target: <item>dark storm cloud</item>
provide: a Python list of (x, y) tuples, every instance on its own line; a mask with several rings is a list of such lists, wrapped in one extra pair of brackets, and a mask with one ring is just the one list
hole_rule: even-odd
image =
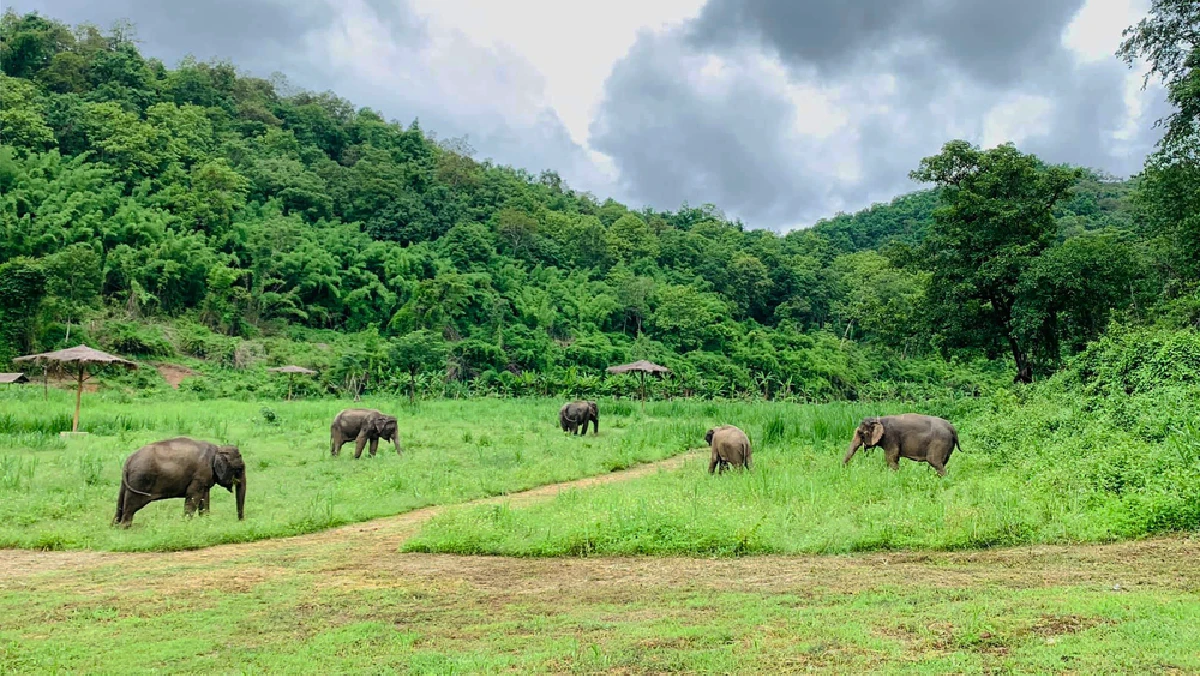
[[(522, 106), (535, 107), (540, 79), (530, 76), (529, 65), (463, 42), (454, 51), (468, 66), (448, 76), (427, 64), (428, 26), (405, 0), (11, 0), (7, 5), (19, 12), (33, 11), (72, 24), (90, 22), (106, 29), (116, 21), (127, 19), (135, 24), (141, 51), (172, 66), (189, 54), (202, 60), (227, 59), (244, 71), (262, 78), (281, 71), (294, 86), (317, 91), (331, 90), (359, 106), (367, 106), (404, 123), (419, 118), (424, 129), (442, 138), (467, 136), (480, 157), (532, 170), (555, 169), (572, 185), (604, 191), (606, 186), (582, 148), (574, 142), (560, 118), (551, 109), (498, 109), (500, 96), (475, 95), (501, 86), (508, 93), (526, 88)], [(369, 39), (374, 52), (353, 51)]]
[(860, 61), (863, 55), (883, 51), (898, 42), (919, 42), (931, 48), (931, 55), (962, 68), (974, 77), (994, 83), (1008, 83), (1020, 76), (1034, 58), (1042, 58), (1059, 49), (1061, 30), (1084, 4), (1084, 0), (847, 0), (835, 3), (827, 0), (710, 0), (688, 30), (690, 41), (699, 46), (736, 46), (753, 40), (778, 52), (786, 63), (815, 67), (824, 72), (841, 72)]
[[(619, 160), (621, 185), (630, 193), (652, 197), (651, 201), (676, 207), (686, 200), (696, 205), (710, 201), (733, 213), (754, 213), (777, 218), (787, 217), (787, 200), (779, 200), (784, 193), (804, 203), (819, 199), (814, 186), (796, 182), (804, 159), (763, 151), (773, 140), (787, 136), (794, 107), (779, 91), (761, 87), (749, 79), (734, 81), (728, 89), (712, 97), (703, 97), (681, 73), (700, 68), (695, 59), (672, 38), (646, 35), (636, 43), (630, 55), (616, 66), (607, 84), (608, 90), (632, 95), (609, 97), (590, 128), (595, 148)], [(778, 213), (769, 213), (774, 208), (783, 209)]]
[[(1006, 128), (1023, 138), (1019, 147), (1053, 162), (1072, 162), (1122, 175), (1136, 172), (1158, 136), (1150, 122), (1161, 115), (1161, 104), (1130, 141), (1113, 140), (1128, 118), (1124, 97), (1127, 69), (1115, 59), (1083, 64), (1062, 43), (1062, 35), (1084, 0), (863, 0), (840, 2), (809, 0), (710, 0), (696, 19), (668, 33), (641, 35), (633, 50), (613, 69), (592, 132), (592, 145), (612, 157), (628, 193), (658, 207), (673, 208), (683, 201), (716, 203), (754, 226), (785, 228), (809, 224), (840, 209), (855, 209), (918, 187), (906, 177), (919, 161), (954, 137), (982, 143), (988, 131), (988, 113), (1020, 96), (1045, 97), (1049, 109), (1019, 111)], [(789, 81), (834, 93), (847, 124), (832, 135), (793, 133), (791, 120), (797, 104), (782, 95), (779, 79), (762, 61), (779, 60)], [(733, 64), (735, 85), (714, 90), (696, 71), (713, 55)]]

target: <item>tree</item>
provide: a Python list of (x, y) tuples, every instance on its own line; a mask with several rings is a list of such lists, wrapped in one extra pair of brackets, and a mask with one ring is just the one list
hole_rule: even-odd
[(16, 258), (0, 265), (0, 335), (3, 339), (0, 346), (0, 355), (5, 363), (19, 354), (30, 351), (35, 344), (38, 318), (46, 291), (46, 275), (39, 261), (26, 258)]
[(94, 245), (86, 243), (77, 243), (46, 257), (43, 264), (51, 306), (56, 314), (65, 316), (67, 327), (64, 342), (69, 345), (72, 317), (78, 317), (97, 301), (101, 286), (101, 258)]
[(627, 214), (622, 216), (610, 225), (606, 237), (609, 250), (622, 260), (631, 261), (636, 259), (655, 258), (659, 252), (659, 246), (656, 235), (643, 220), (631, 214)]
[(1200, 119), (1200, 44), (1200, 5), (1194, 0), (1152, 0), (1149, 16), (1123, 31), (1123, 41), (1116, 54), (1132, 67), (1138, 61), (1146, 61), (1150, 67), (1145, 80), (1156, 77), (1165, 82), (1170, 102), (1177, 107), (1176, 111), (1160, 122), (1165, 123), (1167, 131), (1161, 143), (1162, 149), (1169, 149), (1197, 132), (1196, 124)]
[(1082, 176), (1079, 170), (1046, 165), (1034, 156), (1021, 153), (1010, 143), (984, 152), (965, 141), (947, 142), (940, 154), (923, 159), (911, 178), (941, 187), (940, 205), (934, 212), (934, 221), (926, 241), (925, 263), (931, 273), (927, 297), (940, 308), (937, 317), (945, 324), (955, 323), (957, 338), (980, 339), (973, 322), (982, 322), (982, 330), (1005, 341), (1016, 366), (1018, 382), (1032, 382), (1035, 366), (1033, 352), (1038, 350), (1038, 336), (1019, 331), (1013, 321), (1022, 275), (1055, 240), (1054, 206)]
[(391, 360), (396, 367), (408, 373), (410, 377), (409, 388), (410, 404), (415, 400), (415, 390), (416, 376), (420, 371), (438, 366), (445, 359), (446, 347), (444, 340), (432, 331), (422, 329), (411, 332), (394, 340), (391, 352)]
[(1151, 66), (1144, 84), (1156, 76), (1166, 84), (1169, 102), (1177, 109), (1158, 123), (1165, 125), (1166, 131), (1156, 152), (1148, 158), (1136, 201), (1151, 232), (1164, 240), (1163, 257), (1170, 277), (1193, 282), (1200, 277), (1200, 218), (1196, 209), (1200, 204), (1200, 105), (1200, 5), (1192, 0), (1153, 0), (1149, 16), (1125, 30), (1118, 55), (1130, 65), (1143, 60)]

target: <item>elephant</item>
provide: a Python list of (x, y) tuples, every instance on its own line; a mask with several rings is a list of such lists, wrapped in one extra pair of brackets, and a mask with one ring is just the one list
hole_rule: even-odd
[(215, 444), (186, 437), (177, 437), (145, 445), (129, 456), (123, 466), (120, 489), (113, 523), (128, 529), (136, 512), (154, 500), (185, 498), (185, 515), (190, 516), (198, 510), (202, 514), (208, 513), (210, 505), (210, 490), (215, 484), (235, 493), (238, 520), (243, 520), (246, 489), (245, 464), (237, 446)]
[[(586, 435), (589, 421), (593, 423), (593, 434), (598, 435), (599, 416), (597, 403), (593, 401), (574, 401), (563, 405), (559, 413), (559, 422), (563, 431), (575, 434)], [(582, 423), (582, 431), (579, 430)]]
[(331, 456), (338, 456), (343, 445), (353, 439), (356, 444), (354, 458), (360, 458), (365, 444), (370, 441), (370, 455), (375, 457), (380, 439), (392, 442), (398, 456), (402, 450), (398, 438), (398, 425), (396, 417), (384, 414), (375, 409), (356, 409), (344, 409), (335, 417), (331, 427)]
[(842, 463), (847, 464), (861, 446), (872, 448), (880, 446), (884, 449), (886, 462), (892, 470), (898, 470), (900, 456), (918, 462), (925, 462), (932, 466), (940, 476), (946, 475), (945, 467), (955, 447), (961, 450), (956, 429), (950, 422), (938, 417), (909, 413), (898, 415), (868, 418), (861, 420)]
[(728, 425), (723, 425), (708, 430), (705, 436), (705, 441), (710, 444), (712, 453), (708, 470), (711, 475), (719, 466), (722, 473), (729, 467), (742, 467), (746, 469), (751, 469), (752, 459), (752, 449), (750, 441), (745, 433), (736, 426)]

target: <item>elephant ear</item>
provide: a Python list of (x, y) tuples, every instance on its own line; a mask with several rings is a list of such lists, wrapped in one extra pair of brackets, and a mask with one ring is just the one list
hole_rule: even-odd
[(714, 434), (714, 429), (710, 429), (706, 432), (705, 439), (706, 443), (711, 444)]
[(867, 445), (872, 447), (879, 444), (884, 434), (885, 429), (883, 423), (877, 420), (878, 421), (873, 421), (870, 436)]
[(213, 454), (212, 469), (217, 483), (223, 486), (229, 486), (232, 482), (232, 467), (227, 453), (219, 450)]

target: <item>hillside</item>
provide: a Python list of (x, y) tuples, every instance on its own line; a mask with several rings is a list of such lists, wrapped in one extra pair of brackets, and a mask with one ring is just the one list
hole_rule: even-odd
[[(947, 320), (957, 307), (927, 293), (939, 274), (923, 251), (940, 192), (926, 190), (784, 235), (746, 228), (712, 208), (638, 209), (573, 190), (552, 170), (537, 174), (475, 160), (464, 142), (436, 139), (415, 121), (405, 126), (329, 93), (285, 93), (270, 81), (244, 75), (233, 64), (186, 61), (173, 68), (144, 56), (122, 35), (9, 11), (0, 23), (0, 105), (0, 359), (86, 340), (134, 356), (194, 360), (214, 370), (294, 360), (322, 368), (322, 389), (390, 388), (426, 371), (443, 386), (521, 392), (569, 389), (614, 362), (647, 357), (673, 366), (681, 394), (794, 396), (811, 399), (903, 394), (901, 383), (956, 383), (968, 391), (1013, 367), (1004, 337)], [(1087, 174), (1055, 208), (1059, 247), (1075, 242), (1023, 292), (1043, 319), (1027, 333), (1048, 346), (1036, 355), (1042, 373), (1099, 334), (1113, 312), (1125, 313), (1153, 288), (1129, 284), (1147, 278), (1130, 215), (1129, 185)], [(1097, 279), (1098, 287), (1065, 287), (1100, 260), (1128, 261), (1125, 268)]]

